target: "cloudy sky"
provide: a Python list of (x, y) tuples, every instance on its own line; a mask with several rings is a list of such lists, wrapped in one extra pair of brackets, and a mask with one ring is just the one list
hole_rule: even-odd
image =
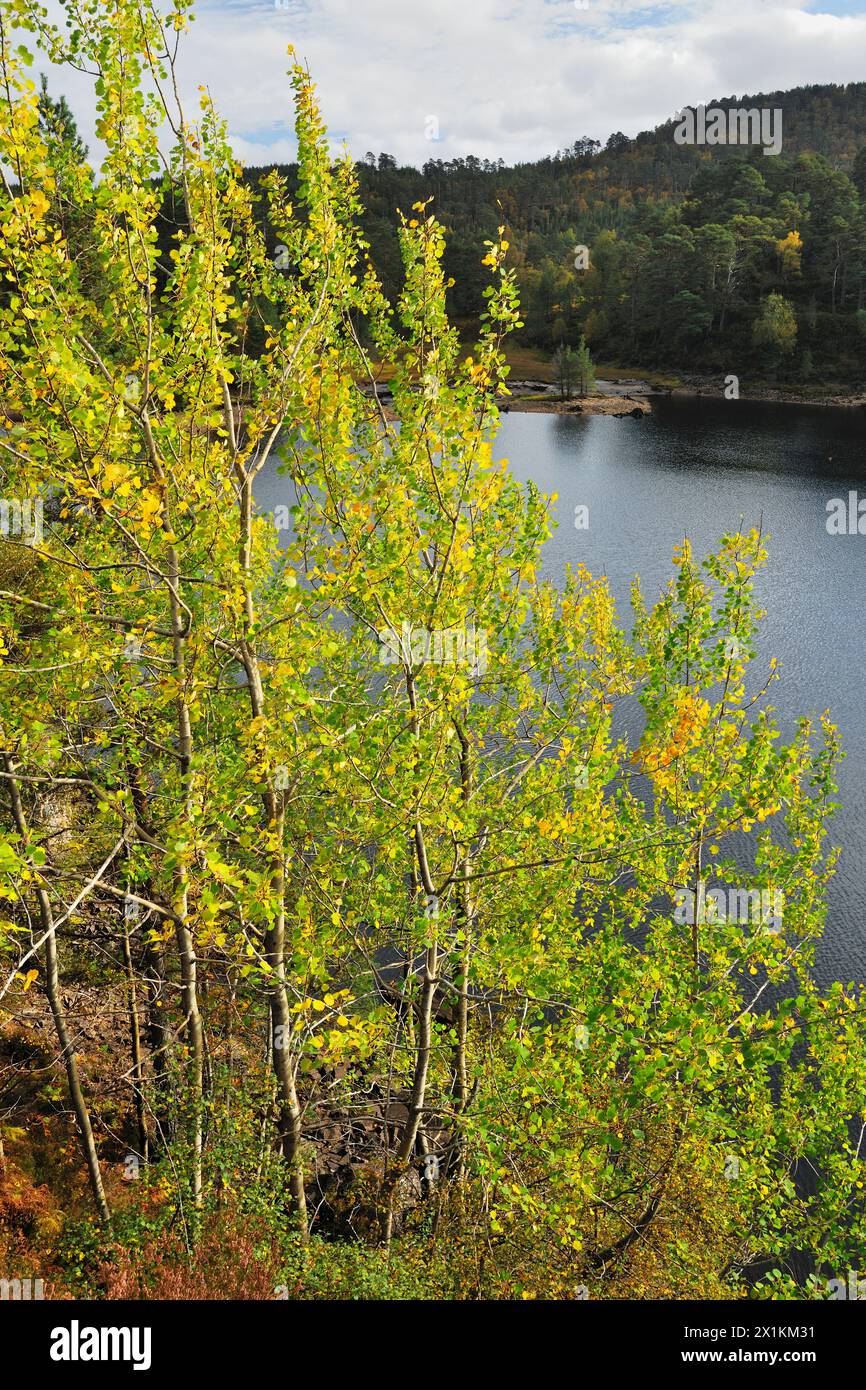
[[(285, 48), (290, 41), (307, 61), (318, 86), (329, 131), (337, 144), (346, 141), (355, 156), (385, 150), (407, 164), (468, 154), (514, 162), (550, 153), (584, 135), (602, 139), (616, 129), (631, 135), (665, 120), (685, 104), (811, 83), (866, 80), (866, 0), (668, 0), (662, 4), (631, 0), (201, 0), (182, 56), (181, 73), (188, 98), (204, 82), (229, 122), (237, 155), (250, 164), (294, 158)], [(51, 80), (55, 89), (65, 88), (95, 155), (89, 94), (84, 79), (68, 74)]]

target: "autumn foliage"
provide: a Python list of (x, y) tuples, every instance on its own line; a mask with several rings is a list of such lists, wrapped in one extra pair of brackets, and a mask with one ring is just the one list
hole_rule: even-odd
[[(175, 39), (189, 27), (185, 0), (167, 10), (122, 0), (68, 32), (51, 30), (34, 5), (6, 7), (57, 59), (95, 68), (103, 162), (97, 180), (63, 132), (41, 120), (30, 55), (3, 31), (0, 373), (4, 491), (44, 502), (44, 535), (3, 540), (0, 778), (0, 1006), (52, 1044), (52, 1060), (27, 1088), (21, 1068), (1, 1109), (10, 1163), (27, 1166), (40, 1117), (60, 1114), (95, 1215), (70, 1194), (63, 1234), (43, 1243), (77, 1290), (129, 1297), (341, 1297), (356, 1277), (365, 1296), (516, 1297), (736, 1297), (768, 1267), (758, 1292), (785, 1297), (796, 1288), (790, 1252), (808, 1250), (814, 1271), (849, 1267), (864, 1233), (857, 1137), (866, 1102), (861, 991), (817, 988), (809, 972), (835, 855), (826, 840), (838, 739), (826, 716), (782, 738), (769, 697), (778, 671), (755, 660), (755, 576), (766, 560), (764, 537), (744, 527), (701, 561), (684, 544), (665, 592), (650, 604), (636, 583), (630, 631), (621, 626), (606, 582), (578, 566), (558, 591), (538, 574), (552, 500), (516, 481), (496, 451), (497, 401), (508, 392), (504, 340), (522, 322), (503, 229), (485, 247), (485, 317), (470, 349), (448, 321), (444, 231), (425, 200), (401, 219), (402, 290), (390, 305), (367, 258), (353, 161), (332, 157), (308, 72), (292, 59), (299, 166), (297, 198), (275, 172), (250, 189), (208, 92), (193, 120), (171, 96)], [(702, 895), (716, 883), (784, 892), (783, 927), (673, 913), (678, 889)], [(405, 649), (383, 661), (381, 633), (485, 633), (484, 663)], [(638, 740), (620, 734), (623, 702), (642, 712)], [(378, 363), (389, 368), (393, 410), (376, 395)]]

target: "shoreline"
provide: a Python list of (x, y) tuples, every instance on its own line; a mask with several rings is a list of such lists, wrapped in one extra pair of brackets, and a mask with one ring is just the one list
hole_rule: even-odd
[[(866, 392), (840, 392), (820, 395), (808, 394), (799, 395), (790, 390), (765, 386), (759, 386), (740, 394), (738, 400), (772, 403), (857, 409), (866, 407)], [(714, 383), (702, 382), (697, 384), (685, 384), (671, 388), (650, 390), (650, 394), (669, 397), (690, 398), (712, 397), (724, 399), (724, 390)]]
[(605, 415), (617, 418), (639, 418), (652, 412), (648, 396), (636, 397), (622, 395), (596, 395), (563, 400), (553, 396), (547, 398), (525, 397), (506, 397), (496, 400), (501, 413), (553, 413), (573, 415)]
[[(709, 399), (724, 400), (724, 385), (716, 379), (704, 379), (663, 387), (640, 377), (597, 381), (597, 394), (561, 400), (550, 383), (521, 381), (514, 382), (512, 395), (500, 398), (498, 403), (503, 412), (583, 414), (639, 417), (651, 412), (651, 398)], [(847, 409), (866, 409), (866, 391), (799, 395), (790, 390), (765, 386), (758, 386), (737, 395), (740, 401)]]
[[(583, 416), (602, 415), (618, 418), (639, 418), (651, 414), (651, 401), (656, 398), (725, 400), (725, 379), (704, 377), (668, 384), (638, 376), (597, 378), (595, 394), (561, 399), (554, 384), (549, 380), (536, 377), (515, 379), (509, 382), (509, 394), (497, 397), (496, 404), (501, 413), (551, 413)], [(792, 389), (758, 385), (739, 393), (737, 401), (855, 410), (866, 408), (866, 387), (861, 391), (827, 391), (822, 394), (808, 393), (798, 394)], [(375, 394), (387, 419), (395, 419), (388, 382), (380, 381), (372, 390), (366, 384), (360, 388), (369, 396)]]

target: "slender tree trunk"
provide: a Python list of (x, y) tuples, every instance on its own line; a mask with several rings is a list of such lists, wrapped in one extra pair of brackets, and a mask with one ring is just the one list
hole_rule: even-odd
[[(36, 889), (42, 933), (45, 937), (46, 959), (45, 990), (61, 1049), (61, 1054), (66, 1072), (69, 1093), (78, 1128), (79, 1138), (87, 1166), (91, 1189), (100, 1220), (106, 1225), (111, 1224), (111, 1214), (103, 1186), (100, 1166), (89, 1112), (81, 1085), (77, 1060), (69, 1035), (61, 995), (57, 944), (53, 913), (49, 897), (43, 886)], [(5, 752), (3, 758), (9, 786), (14, 820), (20, 837), (26, 841), (28, 829), (12, 757)]]
[(188, 887), (184, 871), (181, 893), (174, 908), (178, 914), (176, 937), (181, 976), (181, 994), (189, 1061), (189, 1079), (191, 1103), (193, 1108), (192, 1140), (193, 1144), (193, 1205), (198, 1210), (202, 1207), (203, 1195), (203, 1035), (201, 1016), (198, 1007), (197, 962), (192, 934), (187, 924), (188, 902)]
[(699, 966), (699, 925), (703, 919), (706, 898), (705, 893), (706, 884), (702, 872), (703, 828), (698, 834), (695, 850), (695, 882), (692, 929), (692, 953), (695, 978), (695, 988), (697, 989)]
[(132, 1069), (132, 1081), (134, 1089), (136, 1118), (138, 1134), (139, 1151), (144, 1161), (148, 1160), (149, 1146), (144, 1104), (144, 1080), (141, 1041), (136, 984), (127, 919), (124, 911), (123, 922), (123, 951), (124, 963), (127, 979), (127, 993), (129, 1016)]
[[(434, 927), (434, 938), (426, 950), (418, 1012), (418, 1026), (412, 1087), (407, 1118), (390, 1172), (386, 1178), (383, 1188), (387, 1203), (385, 1234), (386, 1243), (390, 1243), (393, 1230), (394, 1203), (398, 1182), (406, 1168), (417, 1143), (426, 1101), (426, 1091), (432, 1052), (433, 1032), (433, 1010), (436, 988), (438, 984), (439, 952)], [(414, 830), (415, 848), (421, 886), (428, 899), (435, 898), (435, 887), (431, 876), (422, 826), (417, 821)], [(410, 698), (414, 711), (414, 685), (409, 677)]]
[(289, 1168), (290, 1189), (295, 1206), (302, 1241), (306, 1241), (308, 1234), (308, 1221), (302, 1159), (302, 1112), (296, 1086), (293, 1061), (294, 1038), (285, 980), (284, 944), (285, 916), (281, 910), (275, 925), (268, 931), (265, 946), (266, 958), (271, 969), (269, 994), (273, 1063), (278, 1089), (278, 1125), (282, 1155)]
[(153, 1111), (157, 1120), (159, 1131), (166, 1144), (171, 1140), (173, 1128), (171, 1113), (170, 1046), (170, 1034), (166, 1020), (167, 999), (166, 994), (164, 948), (160, 942), (148, 942), (145, 947), (144, 980), (146, 999), (146, 1031), (147, 1045), (153, 1071)]
[[(286, 983), (285, 959), (286, 889), (284, 854), (285, 817), (275, 789), (268, 782), (261, 795), (267, 834), (272, 837), (276, 848), (271, 860), (271, 882), (275, 906), (274, 921), (265, 934), (265, 958), (269, 967), (268, 984), (272, 1061), (277, 1085), (278, 1129), (282, 1155), (289, 1168), (289, 1182), (302, 1243), (308, 1240), (308, 1219), (302, 1158), (303, 1118), (296, 1082), (294, 1059), (296, 1048)], [(239, 646), (247, 680), (247, 691), (253, 718), (259, 720), (264, 714), (264, 690), (257, 652), (248, 639), (255, 622), (254, 601), (249, 581), (252, 533), (252, 488), (250, 475), (240, 466), (240, 560), (244, 578), (244, 597), (246, 630)], [(226, 385), (224, 411), (229, 438), (236, 449), (233, 409)]]
[(415, 1148), (425, 1104), (427, 1082), (432, 1049), (434, 996), (438, 980), (438, 948), (435, 941), (426, 952), (419, 1012), (417, 1051), (408, 1116), (396, 1154), (396, 1170), (398, 1176), (405, 1167)]
[(395, 1198), (399, 1181), (407, 1167), (418, 1140), (425, 1103), (427, 1082), (432, 1051), (433, 1027), (433, 1008), (435, 992), (438, 981), (438, 949), (435, 942), (427, 949), (419, 1009), (418, 1035), (412, 1089), (407, 1118), (393, 1164), (384, 1184), (384, 1194), (386, 1202), (385, 1237), (386, 1244), (390, 1244), (393, 1232)]
[[(153, 1098), (151, 1109), (156, 1118), (158, 1133), (166, 1144), (172, 1138), (170, 1064), (171, 1034), (167, 1024), (167, 1007), (164, 945), (159, 941), (145, 940), (144, 950), (145, 1034), (153, 1075)], [(136, 820), (146, 833), (155, 838), (155, 831), (150, 821), (146, 795), (137, 769), (129, 765), (128, 774)], [(146, 879), (143, 888), (143, 896), (152, 901), (158, 900), (152, 880)]]
[[(175, 888), (176, 939), (180, 965), (182, 1002), (189, 1059), (189, 1080), (193, 1113), (193, 1204), (196, 1210), (201, 1209), (203, 1197), (203, 1131), (204, 1061), (203, 1030), (198, 998), (197, 961), (194, 939), (188, 924), (189, 896), (188, 870), (182, 862), (176, 871)], [(178, 686), (177, 709), (180, 768), (184, 793), (183, 817), (188, 824), (192, 811), (192, 726), (185, 688), (187, 679), (185, 622), (179, 599), (180, 573), (177, 550), (171, 545), (168, 552), (168, 570), (175, 676)]]
[[(176, 941), (179, 959), (185, 1036), (189, 1057), (188, 1079), (193, 1113), (192, 1139), (193, 1147), (193, 1205), (197, 1211), (201, 1208), (203, 1196), (203, 1129), (204, 1065), (203, 1029), (198, 1000), (197, 962), (194, 939), (188, 923), (189, 897), (189, 878), (187, 866), (181, 860), (174, 874), (172, 905), (176, 920)], [(192, 818), (192, 762), (193, 746), (192, 725), (186, 688), (188, 677), (187, 658), (188, 614), (181, 600), (181, 575), (177, 547), (169, 541), (166, 552), (166, 575), (171, 621), (173, 673), (177, 686), (176, 711), (179, 766), (183, 792), (181, 818), (188, 825)], [(146, 408), (140, 412), (150, 460), (163, 496), (167, 496), (167, 481)], [(162, 524), (170, 535), (170, 523), (167, 514)]]
[[(385, 1240), (390, 1243), (393, 1230), (394, 1202), (398, 1182), (407, 1166), (416, 1144), (424, 1112), (433, 1038), (433, 1009), (436, 988), (438, 984), (439, 952), (435, 926), (432, 941), (427, 945), (418, 1012), (418, 1026), (412, 1087), (407, 1118), (391, 1170), (384, 1183), (384, 1191), (387, 1201)], [(420, 886), (429, 901), (436, 899), (436, 889), (432, 878), (421, 820), (417, 819), (412, 830)], [(407, 670), (406, 685), (411, 713), (410, 728), (415, 740), (419, 737), (416, 693), (413, 674)]]
[[(461, 861), (458, 889), (458, 925), (464, 936), (458, 959), (459, 979), (457, 997), (457, 1006), (454, 1092), (456, 1111), (461, 1115), (465, 1112), (469, 1099), (468, 1066), (469, 979), (472, 948), (472, 928), (474, 913), (469, 881), (470, 867), (470, 854), (468, 848)], [(464, 808), (468, 807), (473, 792), (473, 783), (469, 740), (463, 728), (458, 725), (457, 730), (461, 748), (460, 762), (461, 794)], [(463, 1136), (459, 1131), (456, 1137), (456, 1160), (454, 1166), (458, 1179), (463, 1175)]]

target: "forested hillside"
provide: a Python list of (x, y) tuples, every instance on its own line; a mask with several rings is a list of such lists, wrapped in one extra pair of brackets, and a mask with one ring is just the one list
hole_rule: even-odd
[[(448, 162), (432, 159), (420, 171), (371, 152), (357, 164), (365, 232), (386, 291), (394, 295), (401, 278), (397, 210), (429, 196), (448, 234), (445, 267), (454, 280), (448, 307), (465, 327), (476, 321), (483, 307), (483, 244), (504, 221), (523, 309), (522, 340), (550, 352), (562, 341), (575, 344), (583, 333), (597, 356), (646, 366), (750, 372), (754, 376), (856, 381), (866, 364), (866, 82), (844, 86), (814, 86), (718, 101), (712, 105), (780, 108), (783, 112), (783, 153), (768, 158), (758, 147), (681, 146), (673, 142), (674, 121), (630, 140), (615, 132), (604, 146), (585, 138), (549, 158), (513, 167), (469, 157)], [(590, 269), (575, 269), (575, 246), (588, 247)], [(282, 169), (292, 184), (296, 170)]]

